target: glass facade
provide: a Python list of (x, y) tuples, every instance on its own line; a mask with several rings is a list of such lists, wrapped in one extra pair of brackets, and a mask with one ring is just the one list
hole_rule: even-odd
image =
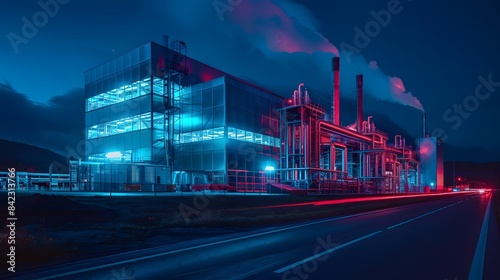
[(273, 94), (248, 84), (235, 79), (228, 79), (227, 86), (227, 104), (226, 109), (227, 115), (228, 137), (227, 154), (228, 170), (242, 170), (256, 172), (263, 172), (266, 166), (272, 166), (277, 169), (280, 144), (279, 123), (279, 116), (277, 110), (281, 104), (282, 98)]
[(235, 139), (241, 141), (245, 141), (247, 142), (261, 144), (267, 146), (275, 147), (279, 148), (280, 146), (280, 139), (272, 136), (260, 134), (261, 133), (255, 133), (248, 131), (243, 130), (241, 129), (237, 129), (232, 127), (228, 127), (228, 138), (231, 139)]
[[(162, 113), (153, 112), (153, 118), (151, 118), (152, 113), (146, 113), (139, 115), (127, 117), (112, 121), (91, 126), (88, 129), (87, 139), (94, 139), (100, 137), (104, 137), (119, 134), (153, 128), (162, 130), (164, 122), (163, 120), (164, 116)], [(153, 120), (153, 123), (150, 121)]]
[[(176, 114), (174, 131), (178, 145), (168, 153), (173, 159), (173, 171), (203, 174), (217, 179), (218, 183), (230, 181), (227, 175), (234, 170), (243, 170), (260, 174), (266, 166), (272, 165), (277, 168), (280, 144), (278, 123), (279, 119), (277, 111), (283, 98), (186, 57), (190, 75), (173, 86), (174, 92), (175, 106)], [(85, 76), (86, 113), (85, 118), (87, 138), (86, 153), (86, 160), (92, 162), (166, 165), (165, 144), (166, 135), (173, 120), (167, 121), (166, 108), (164, 97), (167, 88), (163, 70), (171, 51), (161, 45), (149, 43), (95, 68), (87, 72)]]
[(118, 103), (135, 98), (141, 96), (146, 95), (150, 93), (150, 78), (146, 78), (146, 79), (122, 86), (120, 88), (116, 88), (100, 94), (96, 96), (88, 98), (86, 104), (86, 108), (87, 112)]
[(186, 88), (182, 92), (183, 106), (181, 110), (182, 131), (181, 138), (181, 148), (176, 164), (176, 169), (186, 171), (197, 171), (227, 174), (228, 170), (235, 169), (244, 169), (250, 172), (262, 172), (266, 166), (271, 165), (277, 167), (277, 158), (280, 146), (277, 109), (281, 103), (281, 98), (228, 76), (224, 76), (213, 80)]

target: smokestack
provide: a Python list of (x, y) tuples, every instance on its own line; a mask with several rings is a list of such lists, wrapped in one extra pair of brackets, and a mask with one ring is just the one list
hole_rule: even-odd
[(358, 132), (362, 132), (363, 112), (363, 74), (362, 76), (361, 74), (356, 76), (357, 90), (357, 128)]
[(426, 124), (426, 113), (423, 113), (423, 128), (422, 126), (423, 130), (423, 138), (426, 138), (427, 137)]
[(167, 35), (163, 35), (162, 38), (162, 45), (165, 47), (169, 48), (169, 36)]
[(339, 125), (340, 125), (340, 74), (339, 67), (340, 61), (339, 57), (334, 57), (332, 61), (333, 77), (333, 102), (332, 119), (334, 124)]

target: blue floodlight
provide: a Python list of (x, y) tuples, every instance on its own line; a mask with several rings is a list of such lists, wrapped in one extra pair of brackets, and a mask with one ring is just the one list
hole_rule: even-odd
[(122, 157), (122, 153), (118, 151), (116, 152), (110, 152), (106, 154), (106, 158), (111, 159), (118, 159)]
[(276, 169), (272, 166), (266, 166), (264, 170), (267, 171), (273, 171)]

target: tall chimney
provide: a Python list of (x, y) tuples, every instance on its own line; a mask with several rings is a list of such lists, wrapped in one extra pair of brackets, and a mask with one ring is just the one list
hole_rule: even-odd
[(165, 47), (169, 48), (169, 36), (167, 35), (163, 35), (162, 38), (162, 45)]
[(340, 125), (340, 74), (339, 67), (340, 61), (339, 57), (334, 57), (332, 61), (333, 77), (333, 106), (332, 115), (333, 123), (337, 125)]
[(360, 74), (356, 76), (357, 90), (357, 128), (358, 132), (362, 132), (363, 112), (363, 75)]
[(427, 137), (426, 124), (426, 113), (423, 113), (423, 127), (422, 125), (423, 132), (423, 136), (421, 137), (425, 138)]

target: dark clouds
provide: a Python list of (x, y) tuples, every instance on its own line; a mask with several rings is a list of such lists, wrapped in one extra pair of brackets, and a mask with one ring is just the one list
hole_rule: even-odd
[(71, 91), (64, 95), (56, 96), (50, 99), (47, 105), (36, 104), (29, 100), (26, 95), (18, 92), (7, 83), (0, 83), (0, 103), (3, 107), (0, 111), (0, 118), (4, 120), (0, 132), (0, 138), (14, 141), (27, 143), (52, 150), (62, 155), (66, 156), (66, 147), (71, 149), (84, 139), (84, 93), (82, 89), (76, 89)]

